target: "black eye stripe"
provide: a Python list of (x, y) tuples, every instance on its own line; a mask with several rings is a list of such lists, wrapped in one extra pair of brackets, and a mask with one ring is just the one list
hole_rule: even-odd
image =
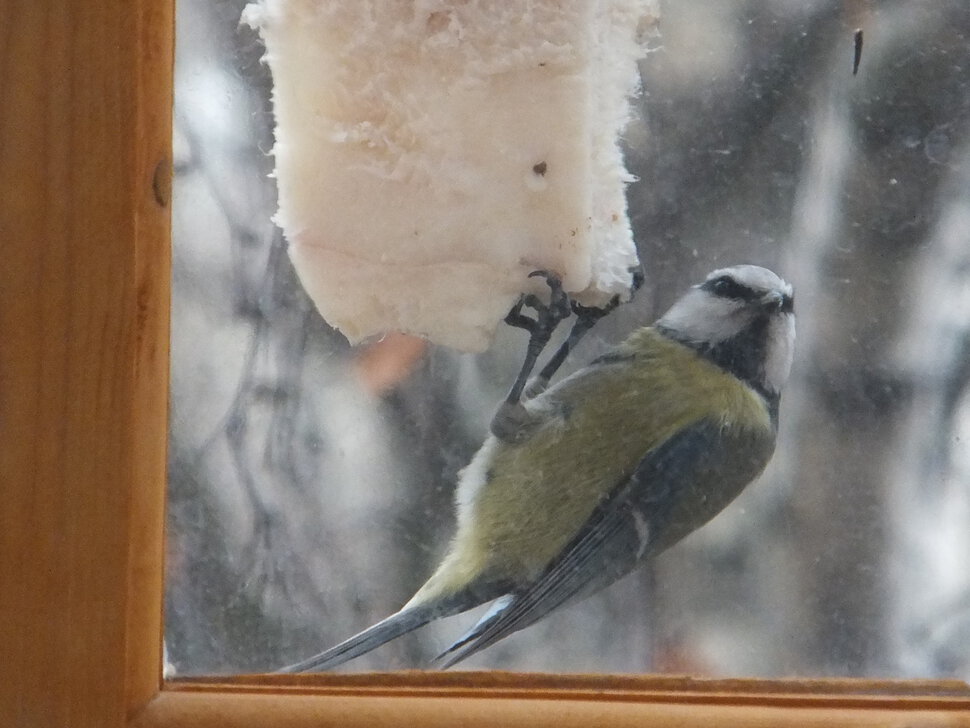
[[(757, 302), (764, 292), (758, 292), (745, 285), (728, 275), (724, 275), (707, 281), (701, 285), (701, 289), (721, 298), (740, 301), (747, 303)], [(784, 295), (779, 311), (783, 313), (794, 313), (794, 297), (790, 295)]]
[(740, 283), (732, 277), (724, 275), (717, 278), (706, 281), (701, 287), (702, 289), (710, 292), (719, 297), (750, 302), (757, 300), (760, 296), (750, 288)]

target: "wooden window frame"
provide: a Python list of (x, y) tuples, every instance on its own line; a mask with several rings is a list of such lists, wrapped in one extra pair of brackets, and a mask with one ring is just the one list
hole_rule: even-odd
[(0, 0), (0, 485), (0, 726), (132, 728), (239, 726), (513, 725), (614, 726), (970, 725), (970, 701), (966, 684), (852, 681), (710, 681), (642, 676), (567, 676), (494, 673), (408, 673), (355, 676), (261, 676), (165, 683), (160, 672), (170, 276), (169, 215), (174, 0)]

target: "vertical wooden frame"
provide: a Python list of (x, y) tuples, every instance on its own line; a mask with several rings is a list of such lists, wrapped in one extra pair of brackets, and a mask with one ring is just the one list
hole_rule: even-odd
[(169, 220), (173, 34), (173, 0), (0, 0), (0, 489), (0, 726), (121, 726), (159, 690), (170, 270)]
[(966, 685), (821, 681), (812, 683), (708, 682), (644, 677), (433, 674), (253, 678), (163, 685), (160, 676), (163, 528), (168, 366), (170, 141), (172, 88), (173, 0), (0, 0), (0, 727), (28, 728), (250, 726), (494, 725), (621, 726), (970, 725), (970, 701)]

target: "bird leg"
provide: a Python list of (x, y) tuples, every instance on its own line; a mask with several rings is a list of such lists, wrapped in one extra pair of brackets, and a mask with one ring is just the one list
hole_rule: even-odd
[[(552, 377), (561, 366), (569, 354), (592, 327), (602, 318), (614, 310), (620, 303), (620, 295), (615, 295), (604, 307), (595, 307), (585, 306), (573, 301), (571, 307), (577, 318), (566, 340), (533, 381), (529, 383), (524, 395), (527, 399), (538, 395), (546, 389)], [(631, 295), (641, 287), (644, 281), (644, 276), (642, 268), (638, 267), (632, 271)]]
[[(490, 429), (495, 436), (507, 442), (521, 442), (529, 434), (534, 418), (522, 404), (522, 394), (538, 358), (559, 323), (571, 314), (570, 300), (563, 289), (559, 278), (549, 271), (534, 271), (529, 277), (544, 277), (550, 289), (550, 302), (546, 304), (533, 294), (524, 294), (505, 318), (505, 322), (512, 326), (525, 329), (530, 335), (525, 360), (506, 398), (493, 418)], [(535, 310), (535, 319), (523, 314), (522, 309), (526, 306)]]

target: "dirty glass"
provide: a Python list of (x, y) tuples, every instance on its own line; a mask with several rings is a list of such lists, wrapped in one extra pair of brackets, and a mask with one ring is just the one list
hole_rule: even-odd
[[(647, 282), (634, 300), (602, 321), (574, 357), (581, 363), (661, 313), (678, 293), (716, 267), (745, 261), (768, 266), (793, 283), (797, 292), (798, 340), (794, 373), (783, 397), (778, 448), (768, 471), (715, 521), (611, 588), (504, 640), (466, 662), (462, 667), (552, 671), (668, 672), (704, 676), (970, 677), (970, 86), (970, 8), (965, 1), (860, 3), (698, 0), (663, 4), (660, 36), (641, 66), (643, 92), (625, 139), (628, 164), (637, 178), (627, 195)], [(452, 534), (455, 476), (474, 453), (524, 351), (523, 332), (503, 331), (488, 354), (464, 355), (398, 335), (355, 349), (320, 319), (295, 278), (273, 216), (271, 81), (256, 34), (239, 24), (241, 0), (181, 0), (178, 5), (171, 425), (165, 642), (169, 675), (267, 671), (317, 652), (398, 609), (429, 574)], [(477, 613), (432, 624), (346, 665), (349, 671), (423, 667), (475, 620)], [(855, 28), (864, 28), (864, 48), (857, 76), (852, 72)]]

